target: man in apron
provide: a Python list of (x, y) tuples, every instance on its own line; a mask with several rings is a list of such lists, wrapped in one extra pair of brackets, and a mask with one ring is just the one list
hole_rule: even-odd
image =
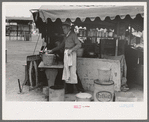
[[(59, 50), (63, 48), (65, 49), (64, 52), (64, 67), (63, 72), (62, 79), (65, 80), (65, 83), (70, 85), (65, 86), (68, 88), (66, 90), (71, 93), (73, 92), (73, 85), (71, 84), (76, 84), (77, 89), (79, 89), (79, 86), (83, 87), (82, 86), (82, 85), (79, 79), (79, 84), (78, 82), (78, 78), (76, 72), (76, 65), (77, 57), (76, 52), (80, 47), (81, 49), (81, 43), (78, 39), (77, 35), (73, 32), (71, 30), (71, 23), (69, 22), (66, 22), (62, 23), (62, 28), (65, 35), (63, 42), (58, 46), (55, 48), (51, 50), (46, 51), (49, 53), (54, 53), (54, 52)], [(82, 89), (83, 91), (83, 88)]]

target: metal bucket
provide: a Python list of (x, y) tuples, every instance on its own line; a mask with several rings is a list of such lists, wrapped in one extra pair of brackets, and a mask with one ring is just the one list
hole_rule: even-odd
[(106, 81), (95, 80), (94, 83), (94, 101), (105, 102), (109, 102), (113, 101), (114, 95), (114, 82), (112, 81), (104, 82)]
[(88, 93), (80, 93), (76, 94), (76, 101), (91, 101), (92, 95)]
[(64, 101), (65, 99), (64, 100), (65, 96), (65, 91), (63, 86), (51, 86), (49, 89), (49, 101)]

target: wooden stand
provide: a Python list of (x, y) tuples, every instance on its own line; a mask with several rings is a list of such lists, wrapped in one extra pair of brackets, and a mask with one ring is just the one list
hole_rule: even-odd
[(46, 66), (42, 63), (44, 62), (41, 62), (38, 67), (39, 68), (46, 70), (45, 71), (48, 82), (48, 84), (49, 88), (54, 85), (55, 80), (58, 73), (58, 69), (62, 69), (64, 67), (62, 62), (58, 62), (58, 64), (50, 65), (51, 66)]

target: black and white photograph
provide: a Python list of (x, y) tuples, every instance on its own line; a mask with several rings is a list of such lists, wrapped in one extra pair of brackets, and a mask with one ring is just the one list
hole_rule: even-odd
[(2, 5), (2, 75), (2, 105), (3, 120), (58, 120), (62, 119), (67, 120), (73, 119), (74, 120), (84, 119), (88, 120), (119, 119), (117, 120), (134, 119), (147, 119), (147, 34), (147, 2), (3, 2)]

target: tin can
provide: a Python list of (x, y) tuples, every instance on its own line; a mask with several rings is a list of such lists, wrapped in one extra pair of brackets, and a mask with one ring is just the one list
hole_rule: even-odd
[(94, 101), (103, 102), (112, 102), (114, 97), (114, 82), (113, 81), (109, 81), (105, 82), (106, 81), (101, 81), (97, 79), (97, 80), (94, 81)]

